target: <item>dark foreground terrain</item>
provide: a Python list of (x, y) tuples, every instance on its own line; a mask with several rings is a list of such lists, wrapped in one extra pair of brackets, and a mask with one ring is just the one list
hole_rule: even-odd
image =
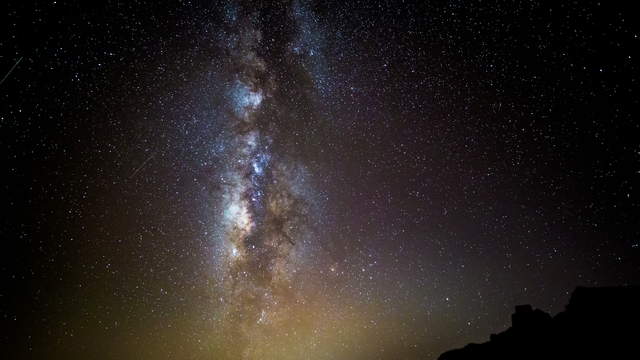
[(516, 306), (515, 312), (512, 316), (512, 326), (504, 332), (490, 335), (490, 341), (480, 344), (469, 344), (462, 348), (446, 352), (439, 357), (440, 360), (485, 359), (640, 359), (640, 287), (579, 288), (573, 292), (566, 310), (553, 317), (541, 310), (533, 308), (529, 305)]

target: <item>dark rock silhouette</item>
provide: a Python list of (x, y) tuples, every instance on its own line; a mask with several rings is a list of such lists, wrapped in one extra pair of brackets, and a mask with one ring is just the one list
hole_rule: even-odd
[(615, 287), (593, 288), (578, 287), (573, 293), (566, 310), (553, 317), (539, 309), (533, 310), (530, 305), (516, 306), (512, 319), (512, 326), (504, 332), (490, 335), (490, 341), (480, 344), (470, 344), (462, 348), (443, 353), (438, 360), (497, 359), (640, 359), (640, 287)]

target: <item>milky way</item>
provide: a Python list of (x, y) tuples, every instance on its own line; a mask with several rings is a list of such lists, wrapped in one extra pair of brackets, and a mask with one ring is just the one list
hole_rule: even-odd
[(275, 327), (287, 321), (290, 303), (300, 300), (295, 281), (297, 269), (297, 252), (302, 243), (306, 229), (307, 204), (310, 200), (304, 194), (309, 191), (300, 180), (299, 170), (302, 166), (295, 158), (274, 152), (272, 132), (277, 128), (279, 119), (265, 117), (263, 108), (269, 107), (278, 109), (279, 105), (273, 94), (278, 84), (267, 65), (257, 52), (264, 42), (257, 24), (257, 14), (231, 3), (225, 15), (230, 32), (223, 44), (228, 50), (232, 79), (226, 95), (230, 111), (228, 127), (223, 140), (229, 147), (224, 155), (225, 170), (220, 179), (222, 183), (221, 198), (222, 215), (219, 223), (218, 276), (224, 290), (222, 299), (224, 306), (225, 330), (236, 335), (232, 340), (237, 346), (231, 351), (239, 354), (244, 359), (259, 359), (263, 350), (259, 347), (272, 336)]

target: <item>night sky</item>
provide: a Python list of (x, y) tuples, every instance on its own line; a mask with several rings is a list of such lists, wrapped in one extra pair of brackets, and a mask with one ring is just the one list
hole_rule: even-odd
[(0, 318), (4, 353), (15, 359), (382, 359), (434, 359), (445, 350), (487, 340), (490, 334), (507, 329), (515, 305), (527, 303), (554, 314), (563, 310), (575, 286), (630, 285), (640, 282), (640, 179), (639, 65), (640, 31), (631, 4), (583, 1), (490, 1), (408, 2), (293, 0), (208, 2), (110, 1), (100, 5), (54, 1), (12, 1), (7, 5), (0, 45), (0, 144), (3, 170), (2, 185)]

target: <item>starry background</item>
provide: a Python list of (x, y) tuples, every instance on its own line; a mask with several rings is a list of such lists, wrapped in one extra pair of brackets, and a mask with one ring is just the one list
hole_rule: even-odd
[(555, 314), (563, 309), (574, 286), (637, 285), (640, 273), (638, 100), (638, 62), (634, 50), (640, 46), (640, 33), (629, 4), (590, 2), (520, 2), (454, 1), (425, 4), (396, 1), (171, 2), (112, 1), (101, 3), (9, 2), (2, 38), (1, 131), (3, 200), (0, 316), (3, 346), (13, 358), (54, 359), (92, 358), (99, 359), (435, 359), (441, 352), (473, 341), (480, 342), (509, 326), (513, 305), (527, 303)]

